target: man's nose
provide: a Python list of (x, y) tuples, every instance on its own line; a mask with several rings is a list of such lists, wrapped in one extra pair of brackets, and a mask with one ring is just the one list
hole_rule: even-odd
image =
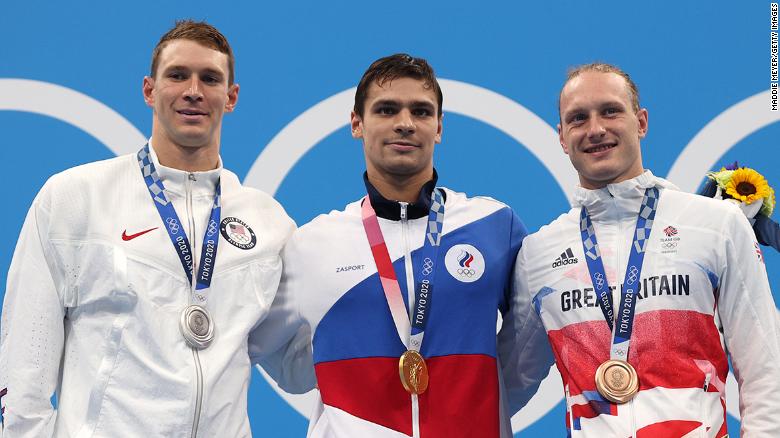
[(403, 136), (407, 136), (413, 134), (415, 131), (415, 127), (413, 119), (409, 110), (401, 110), (397, 115), (394, 128), (395, 132)]
[(603, 137), (606, 132), (603, 122), (600, 117), (597, 116), (589, 117), (587, 134), (589, 138), (598, 138)]
[(188, 100), (201, 100), (203, 97), (201, 90), (201, 86), (200, 79), (194, 74), (190, 79), (188, 83), (189, 87), (185, 91), (184, 98)]

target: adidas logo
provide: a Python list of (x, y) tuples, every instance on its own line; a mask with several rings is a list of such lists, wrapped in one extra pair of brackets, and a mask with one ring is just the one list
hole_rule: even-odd
[(552, 264), (552, 268), (560, 267), (566, 265), (574, 264), (578, 263), (578, 259), (574, 257), (573, 253), (571, 248), (567, 248), (567, 250), (562, 253)]

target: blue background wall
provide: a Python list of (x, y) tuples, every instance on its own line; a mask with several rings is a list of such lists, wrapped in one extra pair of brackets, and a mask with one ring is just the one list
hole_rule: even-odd
[[(370, 61), (401, 50), (429, 59), (440, 77), (473, 85), (498, 93), (532, 112), (553, 129), (557, 121), (557, 95), (568, 67), (597, 59), (618, 64), (631, 74), (640, 88), (642, 105), (650, 111), (650, 131), (643, 143), (645, 166), (666, 177), (684, 150), (707, 125), (730, 108), (770, 87), (770, 2), (656, 2), (582, 1), (534, 2), (468, 2), (431, 0), (424, 2), (155, 2), (140, 0), (133, 3), (4, 1), (0, 15), (0, 153), (5, 164), (5, 209), (0, 224), (8, 237), (0, 246), (1, 285), (26, 211), (45, 178), (68, 167), (138, 149), (137, 136), (124, 135), (122, 144), (107, 145), (73, 124), (43, 114), (47, 96), (10, 91), (1, 81), (11, 78), (41, 81), (72, 89), (104, 104), (146, 136), (151, 130), (151, 111), (142, 103), (141, 86), (155, 42), (180, 17), (209, 20), (226, 34), (234, 47), (240, 95), (237, 111), (224, 119), (222, 145), (223, 163), (250, 184), (274, 192), (258, 175), (280, 171), (285, 174), (274, 193), (299, 224), (362, 195), (361, 173), (364, 167), (361, 146), (348, 133), (348, 105), (341, 114), (342, 125), (330, 124), (333, 132), (316, 143), (288, 169), (271, 159), (255, 163), (261, 151), (295, 118), (322, 101), (354, 86)], [(482, 117), (455, 111), (445, 113), (443, 141), (435, 157), (443, 185), (473, 194), (487, 194), (513, 205), (532, 231), (567, 209), (567, 200), (557, 181), (573, 179), (570, 168), (541, 162), (533, 151), (550, 150), (564, 158), (554, 137), (524, 144)], [(737, 159), (759, 170), (780, 189), (780, 156), (777, 151), (780, 129), (767, 96), (758, 96), (758, 108), (736, 110), (733, 123), (713, 132), (742, 132), (736, 139), (703, 146), (679, 164), (677, 175), (702, 175), (704, 170)], [(250, 395), (250, 415), (256, 436), (297, 437), (305, 435), (306, 419), (287, 404), (256, 372)], [(528, 427), (524, 436), (563, 435), (563, 404), (559, 404)], [(764, 255), (777, 302), (780, 290), (780, 255), (768, 248)], [(80, 104), (66, 100), (59, 103), (78, 111)], [(690, 191), (698, 184), (672, 180)], [(738, 436), (737, 423), (732, 420), (731, 436)], [(27, 107), (18, 109), (20, 99)]]

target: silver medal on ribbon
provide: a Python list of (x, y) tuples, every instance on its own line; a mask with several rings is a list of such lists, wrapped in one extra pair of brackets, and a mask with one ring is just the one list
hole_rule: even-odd
[(182, 311), (180, 321), (180, 330), (188, 345), (196, 349), (204, 349), (208, 347), (214, 338), (214, 324), (208, 312), (204, 307), (197, 305), (190, 305)]

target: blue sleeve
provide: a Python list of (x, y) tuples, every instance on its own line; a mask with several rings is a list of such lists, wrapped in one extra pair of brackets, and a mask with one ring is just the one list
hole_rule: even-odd
[(768, 217), (762, 214), (758, 214), (755, 218), (755, 222), (753, 226), (757, 239), (762, 245), (769, 246), (780, 252), (780, 225)]

